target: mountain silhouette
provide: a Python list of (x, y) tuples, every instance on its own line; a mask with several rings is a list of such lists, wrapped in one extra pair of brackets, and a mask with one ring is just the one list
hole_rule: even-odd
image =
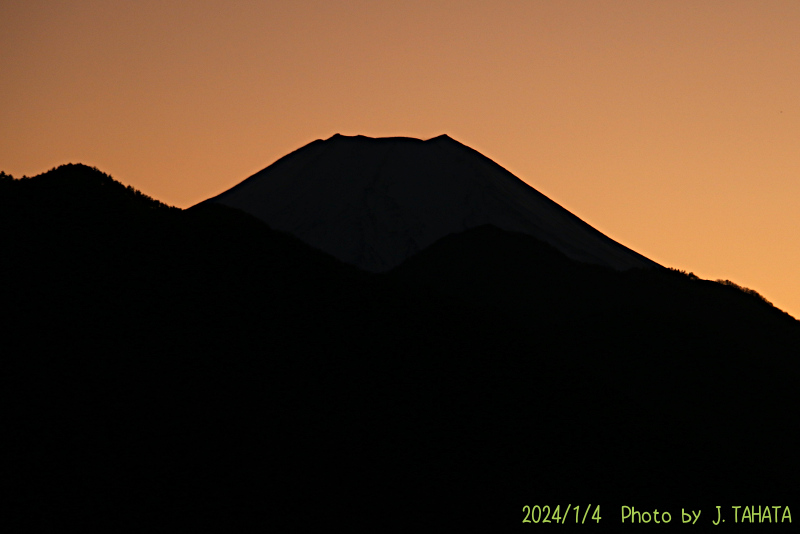
[[(793, 418), (798, 404), (800, 323), (751, 292), (665, 268), (620, 269), (575, 260), (554, 245), (529, 234), (482, 224), (441, 238), (387, 273), (372, 273), (354, 267), (240, 210), (209, 202), (184, 210), (168, 207), (84, 165), (66, 165), (32, 178), (0, 176), (2, 379), (5, 436), (4, 481), (13, 488), (3, 520), (10, 530), (72, 527), (113, 530), (305, 530), (308, 525), (346, 525), (351, 531), (457, 529), (502, 531), (525, 528), (523, 506), (573, 506), (563, 530), (619, 531), (621, 505), (672, 513), (672, 523), (701, 532), (712, 528), (717, 506), (797, 506), (800, 438)], [(603, 520), (574, 527), (575, 506), (590, 506)], [(698, 525), (681, 524), (681, 508), (703, 511)], [(732, 514), (723, 528), (756, 527), (732, 523)], [(768, 527), (783, 532), (791, 527), (781, 522)]]
[(326, 140), (317, 140), (288, 155), (234, 187), (206, 201), (241, 209), (261, 219), (274, 228), (288, 232), (347, 263), (375, 272), (389, 270), (444, 236), (485, 224), (528, 234), (552, 245), (571, 258), (623, 270), (638, 267), (657, 267), (655, 263), (610, 239), (531, 187), (485, 156), (445, 135), (425, 141), (405, 137), (375, 138), (336, 135)]

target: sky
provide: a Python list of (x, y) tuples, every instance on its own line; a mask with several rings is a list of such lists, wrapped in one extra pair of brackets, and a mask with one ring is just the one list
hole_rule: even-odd
[(0, 0), (0, 169), (17, 177), (32, 176), (69, 161), (93, 166), (163, 202), (185, 208), (225, 190), (304, 144), (336, 134), (430, 138), (444, 133), (486, 155), (605, 234), (657, 262), (708, 279), (728, 279), (755, 290), (782, 309), (800, 319), (800, 53), (800, 2), (793, 0), (490, 1), (456, 0), (116, 1)]

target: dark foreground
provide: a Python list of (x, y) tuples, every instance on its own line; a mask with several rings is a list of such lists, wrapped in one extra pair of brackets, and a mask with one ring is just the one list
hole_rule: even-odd
[[(577, 263), (532, 238), (483, 227), (441, 241), (386, 275), (370, 275), (349, 267), (235, 210), (205, 205), (185, 211), (163, 206), (84, 166), (68, 166), (29, 180), (0, 179), (4, 437), (10, 451), (3, 459), (3, 477), (13, 494), (3, 521), (11, 530), (74, 527), (146, 531), (266, 529), (279, 532), (336, 529), (377, 532), (394, 529), (594, 532), (657, 529), (665, 531), (738, 530), (745, 506), (761, 509), (747, 531), (789, 532), (785, 507), (800, 521), (798, 402), (800, 324), (757, 297), (731, 287), (668, 270), (616, 272)], [(622, 506), (671, 514), (671, 523), (621, 524)], [(549, 506), (551, 523), (524, 523), (526, 506)], [(682, 511), (702, 511), (695, 524), (683, 524)], [(718, 504), (726, 521), (714, 528)], [(599, 523), (591, 519), (599, 504)]]

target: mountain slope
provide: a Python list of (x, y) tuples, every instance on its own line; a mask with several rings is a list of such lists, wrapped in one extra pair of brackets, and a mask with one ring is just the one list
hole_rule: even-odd
[(525, 233), (551, 244), (573, 259), (608, 266), (622, 270), (637, 267), (657, 267), (655, 263), (608, 238), (517, 178), (490, 159), (444, 135), (425, 141), (402, 137), (387, 138), (347, 137), (338, 134), (325, 141), (318, 140), (290, 154), (231, 189), (206, 201), (238, 208), (252, 214), (277, 229), (288, 232), (347, 263), (375, 272), (388, 270), (442, 237), (484, 224), (491, 224), (503, 229)]
[(600, 503), (603, 520), (594, 530), (618, 531), (619, 505), (667, 509), (676, 523), (682, 506), (713, 514), (715, 505), (796, 503), (798, 376), (799, 323), (740, 290), (661, 269), (620, 271), (575, 261), (531, 236), (483, 226), (443, 238), (390, 273), (372, 274), (353, 268), (240, 211), (213, 204), (182, 210), (165, 207), (108, 181), (88, 166), (71, 166), (28, 180), (0, 181), (0, 215), (3, 229), (2, 308), (4, 428), (11, 451), (4, 465), (4, 477), (15, 489), (5, 520), (11, 526), (106, 528), (114, 530), (261, 529), (303, 530), (307, 524), (341, 524), (366, 533), (386, 519), (387, 503), (396, 511), (388, 525), (409, 530), (487, 527), (491, 531), (519, 528), (524, 504)]

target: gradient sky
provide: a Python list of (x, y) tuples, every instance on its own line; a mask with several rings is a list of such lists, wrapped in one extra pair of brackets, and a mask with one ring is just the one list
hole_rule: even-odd
[(185, 208), (229, 188), (294, 149), (332, 134), (429, 138), (444, 133), (480, 151), (604, 233), (665, 266), (691, 271), (705, 279), (729, 279), (758, 291), (777, 306), (800, 318), (800, 37), (799, 1), (655, 1), (292, 0), (280, 1), (1, 1), (0, 6), (0, 171), (31, 176), (67, 162), (89, 164), (165, 203)]

